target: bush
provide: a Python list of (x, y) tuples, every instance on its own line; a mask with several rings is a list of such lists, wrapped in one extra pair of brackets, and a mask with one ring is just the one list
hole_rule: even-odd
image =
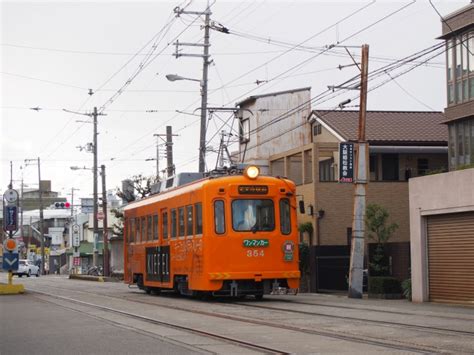
[(396, 278), (390, 277), (369, 277), (368, 286), (368, 290), (369, 294), (400, 294), (402, 290), (400, 282)]
[(403, 289), (403, 294), (405, 298), (411, 301), (412, 293), (412, 289), (411, 278), (405, 280), (401, 283), (402, 291)]

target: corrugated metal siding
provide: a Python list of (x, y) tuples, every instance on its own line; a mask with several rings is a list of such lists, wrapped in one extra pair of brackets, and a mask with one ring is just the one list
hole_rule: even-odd
[(435, 216), (429, 216), (427, 220), (428, 250), (429, 297), (431, 301), (444, 301), (474, 303), (474, 213), (460, 213)]

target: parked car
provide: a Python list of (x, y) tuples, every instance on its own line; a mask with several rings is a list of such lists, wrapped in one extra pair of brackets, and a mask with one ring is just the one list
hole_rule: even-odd
[(17, 271), (13, 271), (13, 275), (17, 275), (21, 278), (25, 274), (28, 278), (32, 275), (36, 275), (36, 277), (40, 277), (40, 271), (39, 267), (35, 265), (30, 261), (26, 259), (20, 259), (19, 262), (19, 266)]

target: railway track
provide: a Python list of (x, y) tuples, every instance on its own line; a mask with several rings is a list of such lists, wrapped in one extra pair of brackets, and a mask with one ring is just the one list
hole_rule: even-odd
[[(239, 339), (226, 336), (211, 332), (190, 327), (183, 326), (170, 322), (159, 320), (141, 315), (112, 308), (88, 302), (81, 301), (73, 298), (55, 295), (37, 290), (32, 292), (37, 294), (56, 299), (96, 309), (110, 313), (118, 314), (122, 316), (150, 324), (163, 326), (215, 339), (244, 348), (257, 351), (266, 354), (278, 354), (282, 355), (291, 354), (288, 352), (283, 350), (260, 345)], [(141, 332), (144, 330), (128, 325), (127, 326), (128, 328), (132, 328)], [(61, 305), (60, 306), (71, 309), (72, 308)]]
[[(302, 314), (314, 316), (325, 317), (346, 320), (390, 326), (394, 326), (406, 328), (414, 329), (422, 331), (438, 332), (444, 334), (448, 334), (465, 335), (474, 337), (474, 332), (436, 327), (431, 326), (427, 326), (405, 323), (395, 322), (391, 322), (379, 320), (352, 317), (346, 316), (332, 315), (324, 313), (296, 310), (288, 309), (284, 308), (253, 304), (246, 303), (240, 302), (233, 303), (233, 304), (242, 306), (275, 311), (288, 312), (298, 314)], [(334, 309), (338, 307), (333, 306)]]
[[(165, 305), (147, 300), (138, 300), (134, 298), (126, 296), (118, 296), (88, 291), (78, 290), (73, 291), (92, 295), (118, 299), (136, 303), (150, 305), (162, 308), (193, 313), (196, 314), (230, 320), (250, 324), (263, 326), (301, 333), (315, 335), (340, 340), (376, 346), (395, 350), (418, 353), (448, 353), (452, 352), (435, 347), (413, 344), (408, 344), (396, 341), (371, 337), (349, 333), (336, 332), (328, 330), (317, 329), (313, 329), (285, 324), (276, 324), (270, 321), (261, 319), (250, 319), (238, 316), (221, 313), (198, 310), (181, 306)], [(261, 308), (275, 311), (288, 312), (292, 312), (292, 310), (255, 305), (255, 308)], [(271, 353), (286, 353), (277, 349), (266, 348), (266, 351), (271, 351)], [(108, 310), (108, 308), (100, 305), (91, 304), (92, 307)], [(233, 306), (251, 306), (244, 303), (232, 303)], [(53, 297), (64, 297), (62, 296), (54, 295), (40, 291), (33, 291), (50, 295)], [(87, 304), (88, 303), (70, 298), (72, 302)], [(120, 310), (116, 310), (110, 309), (111, 312), (122, 313), (127, 313)], [(166, 325), (166, 322), (154, 320), (157, 324)], [(464, 332), (452, 332), (458, 335), (466, 335)], [(71, 289), (53, 286), (56, 288), (71, 291)], [(350, 321), (361, 321), (361, 319), (353, 318)], [(230, 338), (229, 341), (235, 341), (239, 342), (239, 340)], [(248, 347), (253, 344), (242, 344)], [(310, 315), (319, 315), (314, 313), (309, 312)], [(473, 334), (468, 331), (468, 335)], [(136, 315), (138, 318), (143, 316)], [(327, 316), (322, 313), (321, 316)], [(385, 324), (389, 326), (394, 324)], [(173, 327), (173, 324), (168, 325)], [(193, 332), (193, 329), (188, 330)], [(427, 331), (427, 329), (422, 330)]]

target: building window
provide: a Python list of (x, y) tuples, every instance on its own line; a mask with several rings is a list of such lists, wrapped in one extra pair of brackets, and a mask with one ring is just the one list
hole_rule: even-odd
[(319, 180), (322, 182), (335, 181), (334, 168), (334, 158), (327, 158), (319, 162)]
[(429, 164), (428, 159), (424, 158), (419, 158), (417, 161), (417, 176), (422, 176), (426, 174), (429, 168)]
[(304, 151), (304, 183), (307, 184), (312, 182), (313, 180), (312, 176), (313, 171), (312, 160), (312, 150), (308, 150)]
[(303, 183), (302, 174), (303, 174), (302, 169), (302, 153), (298, 153), (288, 157), (288, 161), (289, 165), (288, 174), (289, 179), (293, 181), (296, 185), (300, 185)]
[(399, 179), (399, 159), (398, 154), (382, 154), (382, 180), (387, 181), (398, 181)]
[(455, 37), (446, 41), (447, 53), (446, 63), (447, 61), (447, 92), (448, 106), (468, 101), (474, 98), (474, 58), (473, 54), (474, 48), (474, 31), (470, 31)]
[(320, 135), (322, 131), (322, 125), (320, 124), (314, 124), (313, 129), (313, 136)]
[(240, 141), (243, 143), (248, 142), (250, 139), (250, 119), (248, 118), (244, 118), (246, 119), (241, 119), (240, 124)]
[(275, 176), (279, 176), (281, 177), (285, 176), (284, 167), (284, 158), (281, 158), (270, 162), (271, 175), (277, 177)]
[(378, 179), (378, 169), (377, 160), (378, 156), (375, 154), (371, 154), (369, 157), (369, 162), (370, 180), (373, 181), (377, 181)]

